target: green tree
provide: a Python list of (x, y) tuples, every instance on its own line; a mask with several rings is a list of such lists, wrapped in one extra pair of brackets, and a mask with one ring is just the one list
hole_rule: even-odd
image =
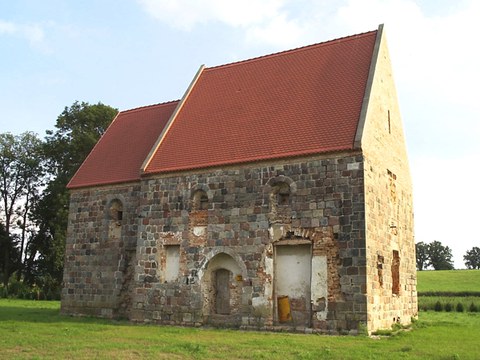
[[(18, 238), (14, 235), (9, 235), (6, 230), (4, 224), (0, 222), (0, 249), (1, 253), (0, 260), (0, 277), (3, 284), (6, 287), (11, 274), (19, 268), (19, 264), (18, 261), (20, 257), (18, 255)], [(4, 254), (8, 254), (9, 256), (7, 259)]]
[(420, 242), (415, 245), (416, 251), (416, 262), (417, 270), (422, 270), (426, 269), (429, 263), (428, 246), (429, 245), (422, 242)]
[(473, 247), (472, 249), (467, 251), (465, 255), (463, 256), (464, 262), (467, 268), (470, 269), (480, 269), (480, 248), (478, 247)]
[[(21, 269), (22, 257), (30, 224), (31, 207), (38, 199), (38, 194), (43, 182), (43, 173), (42, 158), (40, 154), (42, 143), (36, 135), (30, 131), (17, 136), (7, 133), (0, 134), (0, 194), (1, 198), (0, 215), (4, 223), (4, 230), (7, 235), (4, 239), (4, 243), (1, 249), (3, 281), (4, 285), (8, 285), (8, 279), (13, 272)], [(17, 275), (20, 277), (20, 270)]]
[(454, 269), (452, 258), (453, 257), (451, 249), (447, 246), (443, 246), (441, 242), (437, 241), (434, 241), (428, 245), (429, 264), (436, 270), (450, 270)]
[(69, 194), (66, 188), (67, 183), (75, 173), (117, 114), (118, 110), (100, 103), (92, 105), (84, 102), (76, 102), (70, 107), (66, 107), (56, 120), (55, 131), (49, 130), (45, 139), (44, 152), (49, 179), (45, 189), (39, 201), (35, 206), (34, 213), (38, 229), (28, 249), (30, 260), (28, 264), (30, 271), (29, 281), (43, 282), (43, 285), (52, 288), (58, 288), (62, 280), (64, 254), (68, 216)]

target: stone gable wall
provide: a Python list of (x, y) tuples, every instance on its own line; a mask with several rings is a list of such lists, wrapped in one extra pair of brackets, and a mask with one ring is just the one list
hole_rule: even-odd
[(72, 190), (71, 193), (64, 273), (64, 286), (62, 292), (62, 313), (89, 315), (108, 317), (128, 317), (131, 298), (130, 294), (133, 277), (138, 229), (138, 218), (137, 214), (140, 187), (137, 183), (128, 185)]
[(367, 233), (367, 265), (368, 308), (369, 316), (368, 329), (389, 328), (393, 323), (400, 322), (404, 324), (409, 323), (417, 314), (416, 276), (412, 186), (402, 124), (387, 46), (385, 38), (382, 38), (369, 103), (365, 128), (362, 139), (362, 150), (364, 155), (366, 219)]

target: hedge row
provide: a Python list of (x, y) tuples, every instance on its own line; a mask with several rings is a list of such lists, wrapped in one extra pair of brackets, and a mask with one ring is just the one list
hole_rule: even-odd
[(423, 296), (430, 297), (434, 296), (447, 297), (480, 297), (480, 292), (476, 291), (463, 291), (459, 292), (445, 291), (427, 291), (425, 292), (418, 292), (419, 297)]

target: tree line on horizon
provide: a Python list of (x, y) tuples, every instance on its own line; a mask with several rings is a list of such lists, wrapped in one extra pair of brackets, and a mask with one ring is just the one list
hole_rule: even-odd
[[(434, 241), (430, 243), (419, 242), (415, 244), (416, 254), (416, 262), (417, 270), (422, 271), (432, 267), (435, 270), (454, 270), (452, 250), (448, 246), (444, 246), (440, 241)], [(472, 249), (467, 251), (465, 255), (463, 256), (465, 265), (468, 269), (480, 269), (480, 248), (474, 246)]]
[(53, 298), (59, 298), (63, 274), (64, 256), (68, 219), (69, 195), (66, 185), (117, 114), (118, 110), (102, 103), (90, 104), (76, 101), (70, 107), (66, 107), (56, 120), (55, 129), (46, 131), (46, 135), (43, 140), (35, 133), (27, 131), (19, 135), (8, 133), (0, 133), (0, 286), (5, 295), (19, 290), (12, 289), (19, 284), (36, 288), (40, 292)]

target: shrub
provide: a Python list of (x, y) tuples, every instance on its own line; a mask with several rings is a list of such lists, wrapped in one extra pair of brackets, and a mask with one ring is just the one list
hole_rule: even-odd
[(478, 312), (478, 308), (476, 304), (472, 302), (469, 307), (469, 311), (472, 312)]
[(7, 288), (0, 284), (0, 298), (8, 298), (32, 300), (60, 300), (61, 296), (61, 287), (53, 283), (45, 283), (41, 284), (42, 286), (35, 285), (31, 285), (25, 282), (21, 279), (18, 281), (15, 273), (10, 277)]
[(464, 312), (464, 307), (462, 303), (458, 302), (456, 306), (456, 311), (459, 312)]
[(443, 307), (441, 302), (439, 301), (438, 300), (435, 304), (434, 309), (435, 311), (439, 312), (443, 310)]
[(449, 302), (447, 302), (445, 306), (445, 311), (447, 312), (451, 312), (453, 308), (453, 305)]

